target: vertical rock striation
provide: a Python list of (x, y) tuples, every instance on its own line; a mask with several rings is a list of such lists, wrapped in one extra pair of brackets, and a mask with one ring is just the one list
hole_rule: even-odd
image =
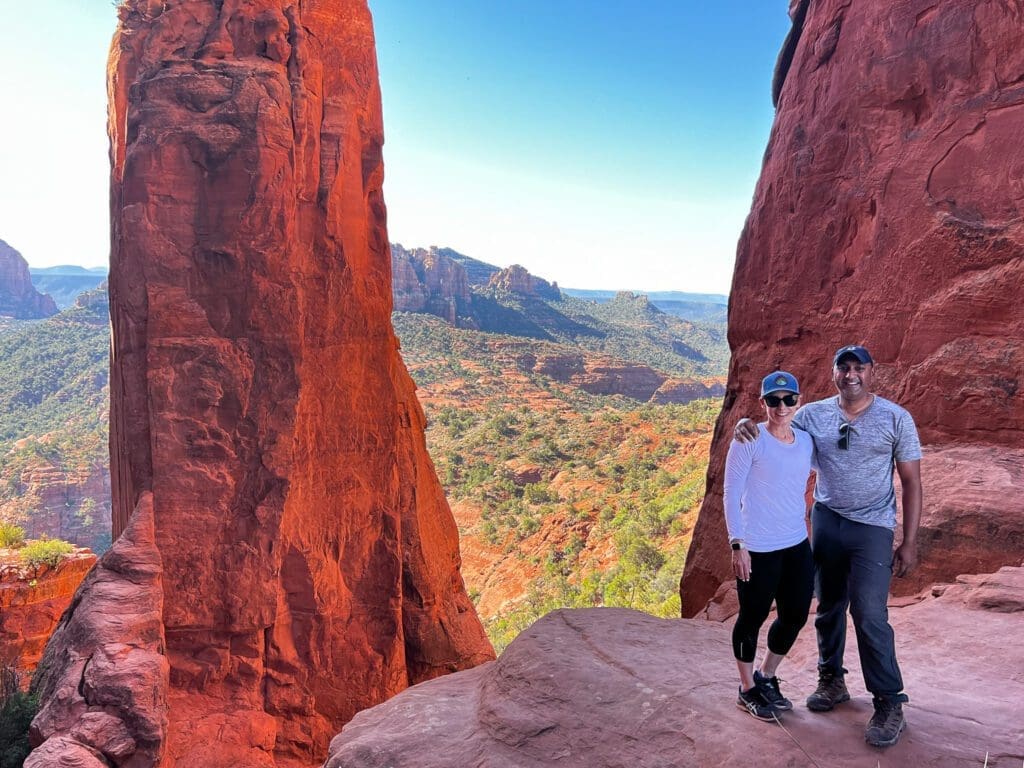
[[(460, 577), (457, 531), (424, 445), (424, 420), (391, 327), (391, 272), (382, 193), (382, 123), (371, 18), (365, 0), (130, 0), (122, 5), (109, 68), (112, 195), (111, 313), (113, 328), (111, 391), (111, 472), (115, 537), (142, 497), (152, 493), (154, 540), (161, 561), (162, 625), (169, 668), (163, 766), (306, 765), (325, 756), (328, 741), (354, 713), (420, 681), (494, 658)], [(135, 758), (106, 756), (118, 767)]]
[(717, 424), (705, 498), (681, 585), (684, 616), (697, 613), (729, 573), (721, 503), (722, 469), (733, 426), (741, 416), (756, 416), (757, 381), (764, 372), (781, 366), (801, 376), (809, 397), (834, 395), (829, 379), (830, 353), (843, 343), (865, 343), (877, 360), (878, 391), (908, 408), (917, 420), (926, 449), (922, 565), (914, 578), (893, 584), (905, 592), (961, 572), (979, 572), (1018, 563), (1024, 543), (1024, 506), (1018, 493), (1001, 493), (1020, 481), (1020, 437), (1024, 424), (1024, 316), (1019, 297), (1024, 278), (1024, 46), (1020, 45), (1024, 14), (1016, 3), (916, 0), (909, 2), (826, 0), (790, 3), (795, 25), (776, 76), (778, 108), (751, 212), (739, 243), (728, 316), (732, 357), (725, 406)]

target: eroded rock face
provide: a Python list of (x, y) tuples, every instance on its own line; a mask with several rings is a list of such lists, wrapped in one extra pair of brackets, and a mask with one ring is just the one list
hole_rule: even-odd
[(5, 557), (0, 554), (0, 666), (16, 670), (22, 687), (27, 688), (29, 680), (41, 657), (47, 641), (71, 601), (75, 591), (97, 559), (93, 553), (81, 550), (64, 558), (54, 567), (44, 565), (34, 568), (24, 566), (13, 551), (4, 550)]
[(31, 514), (24, 523), (27, 538), (46, 536), (63, 539), (80, 546), (85, 546), (96, 551), (103, 551), (109, 546), (111, 539), (110, 506), (110, 476), (108, 467), (99, 463), (69, 468), (54, 465), (41, 459), (37, 464), (27, 467), (17, 480), (26, 495), (30, 495), (35, 501)]
[[(782, 719), (787, 730), (755, 722), (736, 706), (736, 673), (730, 641), (731, 624), (699, 620), (665, 620), (621, 608), (552, 612), (519, 636), (496, 662), (414, 687), (382, 705), (358, 714), (333, 742), (326, 768), (449, 768), (468, 765), (526, 768), (546, 766), (750, 766), (752, 755), (766, 755), (766, 765), (861, 765), (875, 762), (879, 755), (864, 743), (863, 732), (872, 710), (870, 694), (864, 690), (856, 654), (849, 654), (847, 682), (854, 700), (823, 717), (798, 705)], [(1016, 637), (1024, 628), (1021, 591), (1024, 586), (1024, 567), (1007, 567), (992, 575), (967, 578), (890, 606), (911, 699), (905, 710), (909, 726), (901, 741), (884, 754), (896, 764), (952, 768), (991, 756), (1015, 765), (1024, 758), (1019, 725), (1019, 705), (1024, 689), (1019, 675), (1008, 678), (1004, 670), (1020, 668), (1021, 652), (1015, 643), (991, 643), (993, 637)], [(812, 627), (804, 630), (780, 670), (785, 693), (799, 703), (815, 688), (817, 651)], [(934, 674), (936, 658), (949, 665), (943, 674)]]
[(490, 277), (488, 287), (496, 290), (556, 300), (560, 298), (561, 294), (556, 283), (551, 283), (533, 275), (520, 265), (514, 264), (497, 272)]
[[(390, 259), (382, 194), (382, 125), (371, 19), (365, 1), (181, 0), (159, 3), (131, 0), (122, 5), (110, 61), (112, 168), (112, 245), (110, 293), (112, 323), (111, 436), (114, 535), (124, 528), (139, 498), (152, 492), (155, 549), (160, 554), (161, 618), (168, 668), (166, 737), (160, 742), (165, 766), (271, 766), (322, 760), (329, 739), (355, 713), (415, 683), (494, 657), (461, 581), (456, 527), (424, 446), (424, 420), (391, 327)], [(69, 721), (53, 732), (68, 735)]]
[(0, 239), (0, 315), (21, 319), (33, 319), (49, 317), (57, 313), (58, 309), (52, 297), (38, 292), (32, 283), (27, 262), (19, 252)]
[(88, 574), (51, 637), (31, 688), (42, 703), (29, 731), (34, 750), (25, 763), (26, 768), (50, 768), (55, 765), (82, 766), (159, 766), (164, 753), (167, 724), (168, 664), (162, 615), (164, 604), (161, 555), (155, 543), (152, 493), (144, 492), (126, 530)]
[[(962, 535), (951, 535), (965, 516), (972, 519), (971, 529), (992, 532), (984, 541), (986, 568), (1015, 562), (1021, 550), (1024, 506), (1019, 493), (990, 493), (990, 481), (1015, 472), (1024, 422), (1024, 316), (1019, 303), (1024, 278), (1024, 198), (1020, 185), (1024, 164), (1020, 127), (1024, 114), (1024, 57), (1019, 10), (1010, 4), (920, 0), (905, 3), (825, 1), (794, 4), (795, 17), (803, 20), (780, 90), (777, 113), (750, 215), (740, 241), (730, 303), (729, 334), (732, 356), (724, 409), (717, 425), (704, 506), (693, 539), (682, 584), (684, 615), (698, 613), (730, 572), (721, 501), (724, 460), (734, 423), (742, 416), (756, 416), (757, 381), (767, 371), (782, 367), (798, 374), (809, 397), (833, 396), (829, 375), (832, 351), (846, 343), (864, 343), (877, 359), (876, 391), (908, 408), (917, 421), (924, 444), (925, 504), (921, 554), (924, 578), (953, 578), (976, 548)], [(894, 582), (897, 591), (913, 591), (920, 581)]]
[(435, 247), (428, 249), (419, 248), (408, 250), (397, 244), (391, 244), (394, 307), (395, 311), (421, 312), (437, 315), (450, 324), (473, 328), (471, 297), (467, 273), (464, 267)]
[(523, 354), (518, 357), (517, 364), (524, 372), (540, 374), (574, 386), (591, 394), (608, 395), (621, 395), (643, 402), (684, 404), (697, 399), (722, 395), (724, 388), (720, 382), (706, 383), (691, 379), (673, 379), (647, 366), (604, 356), (579, 353), (551, 353), (547, 354)]

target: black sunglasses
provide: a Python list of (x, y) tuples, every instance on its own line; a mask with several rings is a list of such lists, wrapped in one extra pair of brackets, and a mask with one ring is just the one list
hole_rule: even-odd
[(777, 407), (782, 403), (789, 407), (793, 407), (797, 404), (799, 396), (796, 394), (787, 394), (783, 396), (765, 395), (763, 398), (767, 406), (773, 408)]
[(839, 427), (840, 438), (837, 443), (839, 450), (848, 450), (849, 446), (851, 427), (849, 423), (843, 422)]

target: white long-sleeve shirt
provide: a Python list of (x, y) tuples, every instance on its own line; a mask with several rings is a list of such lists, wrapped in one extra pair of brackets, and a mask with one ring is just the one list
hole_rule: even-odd
[(751, 552), (769, 552), (795, 545), (807, 538), (805, 491), (810, 472), (814, 447), (810, 434), (794, 427), (794, 443), (784, 443), (770, 434), (765, 423), (760, 423), (757, 440), (745, 444), (734, 440), (730, 446), (725, 466), (724, 507), (729, 538), (741, 538)]

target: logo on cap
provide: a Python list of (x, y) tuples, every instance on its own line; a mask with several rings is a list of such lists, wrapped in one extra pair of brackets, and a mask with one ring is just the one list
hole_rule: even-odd
[(778, 376), (775, 380), (775, 384), (778, 385), (786, 385), (788, 382), (787, 378), (786, 378), (782, 376)]

